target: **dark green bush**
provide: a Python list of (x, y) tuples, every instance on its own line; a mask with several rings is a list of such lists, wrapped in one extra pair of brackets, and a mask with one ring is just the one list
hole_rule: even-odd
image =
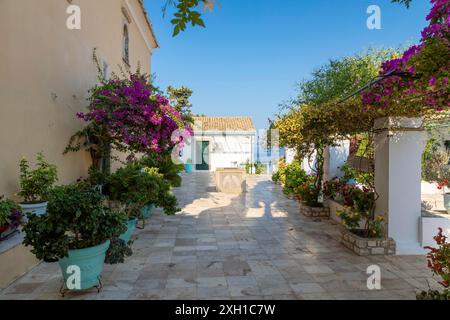
[(117, 237), (126, 230), (126, 216), (124, 212), (114, 211), (104, 206), (104, 196), (94, 188), (81, 183), (67, 186), (56, 187), (49, 194), (49, 202), (46, 215), (40, 216), (33, 214), (28, 215), (28, 221), (23, 230), (25, 234), (24, 245), (33, 247), (32, 251), (38, 259), (43, 259), (47, 261), (56, 261), (67, 256), (70, 249), (81, 249), (99, 245), (110, 239)]

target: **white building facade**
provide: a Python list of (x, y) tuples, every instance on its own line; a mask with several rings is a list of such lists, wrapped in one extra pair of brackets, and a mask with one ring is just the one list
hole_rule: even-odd
[(194, 135), (184, 148), (181, 157), (183, 163), (193, 163), (193, 171), (199, 171), (214, 172), (219, 168), (245, 168), (246, 163), (255, 163), (256, 130), (250, 117), (195, 117)]

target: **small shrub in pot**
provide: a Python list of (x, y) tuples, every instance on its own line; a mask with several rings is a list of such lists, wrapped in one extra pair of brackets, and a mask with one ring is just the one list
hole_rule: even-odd
[(95, 188), (86, 184), (81, 183), (72, 185), (56, 187), (49, 194), (48, 214), (43, 216), (39, 216), (33, 213), (29, 215), (29, 220), (22, 230), (25, 232), (24, 245), (32, 247), (31, 251), (37, 258), (49, 262), (59, 261), (65, 281), (70, 276), (66, 267), (72, 265), (80, 266), (81, 271), (81, 289), (86, 289), (97, 285), (101, 274), (106, 253), (111, 239), (118, 237), (126, 229), (126, 215), (120, 211), (116, 211), (104, 206), (105, 197)]
[(25, 158), (20, 161), (20, 190), (17, 194), (24, 199), (21, 205), (24, 215), (33, 212), (39, 215), (43, 215), (46, 211), (48, 194), (57, 180), (57, 170), (56, 166), (48, 163), (42, 153), (38, 153), (36, 166), (34, 169), (30, 169), (29, 162)]

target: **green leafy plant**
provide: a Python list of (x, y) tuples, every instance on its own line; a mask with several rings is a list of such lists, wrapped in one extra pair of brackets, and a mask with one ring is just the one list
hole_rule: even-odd
[(368, 213), (372, 212), (375, 206), (375, 193), (370, 190), (370, 189), (363, 187), (362, 189), (357, 187), (354, 187), (351, 193), (354, 207), (354, 209), (358, 211), (359, 212), (363, 212)]
[(302, 168), (300, 162), (295, 161), (290, 164), (286, 166), (284, 170), (285, 180), (283, 189), (283, 193), (288, 196), (296, 193), (296, 189), (301, 185), (302, 185), (307, 181), (308, 177), (306, 173)]
[(246, 163), (245, 164), (245, 169), (247, 174), (251, 174), (252, 172), (252, 165), (250, 161), (250, 160), (247, 159)]
[(348, 164), (347, 163), (340, 167), (340, 169), (343, 173), (343, 177), (340, 179), (344, 181), (344, 182), (348, 182), (350, 180), (354, 179), (356, 183), (374, 185), (374, 172), (364, 172), (352, 167)]
[(319, 203), (318, 198), (321, 190), (316, 187), (316, 177), (311, 175), (307, 175), (305, 181), (299, 185), (295, 186), (294, 193), (297, 197), (297, 198), (310, 207), (321, 207), (324, 205), (321, 203)]
[(272, 176), (272, 181), (276, 183), (281, 183), (283, 186), (285, 182), (285, 175), (286, 167), (285, 158), (281, 158), (278, 163), (278, 167), (277, 171), (274, 172)]
[(54, 184), (57, 180), (57, 170), (56, 166), (48, 163), (42, 153), (37, 153), (37, 161), (36, 168), (31, 171), (29, 163), (25, 158), (20, 161), (20, 185), (21, 189), (18, 194), (20, 196), (24, 199), (24, 203), (39, 203), (47, 200), (48, 194)]
[(255, 164), (254, 162), (255, 174), (257, 175), (261, 175), (263, 172), (265, 168), (264, 164), (263, 164), (260, 162), (256, 162)]
[(139, 217), (141, 208), (149, 202), (164, 209), (165, 213), (170, 215), (174, 214), (178, 211), (176, 198), (170, 193), (171, 185), (165, 180), (163, 175), (159, 173), (157, 168), (152, 168), (144, 167), (138, 163), (131, 163), (126, 166), (117, 170), (117, 171), (108, 177), (104, 189), (110, 200), (119, 202), (125, 205), (127, 212), (130, 217)]
[(15, 228), (19, 227), (22, 223), (23, 214), (22, 213), (19, 206), (13, 201), (9, 199), (5, 199), (4, 196), (0, 196), (0, 233), (10, 228)]
[[(187, 26), (189, 23), (193, 26), (199, 25), (197, 26), (205, 27), (204, 22), (201, 17), (201, 13), (194, 9), (202, 2), (206, 6), (213, 7), (213, 2), (210, 0), (177, 0), (176, 7), (176, 11), (173, 18), (171, 22), (174, 27), (173, 36), (177, 35), (181, 32), (186, 30)], [(168, 3), (176, 3), (169, 0)], [(167, 7), (167, 5), (163, 11), (164, 13)]]
[(139, 161), (137, 162), (144, 167), (153, 168), (157, 168), (159, 173), (162, 174), (164, 179), (169, 182), (172, 187), (180, 187), (182, 180), (179, 175), (183, 170), (184, 168), (182, 164), (177, 164), (173, 162), (170, 153), (165, 153), (161, 155), (153, 153), (145, 156)]
[(38, 216), (33, 213), (28, 215), (28, 222), (23, 229), (25, 234), (24, 245), (33, 247), (31, 251), (37, 258), (47, 261), (55, 261), (68, 256), (69, 250), (87, 248), (99, 245), (110, 239), (117, 237), (126, 230), (126, 214), (122, 211), (116, 211), (104, 206), (105, 197), (99, 191), (92, 187), (84, 184), (76, 184), (72, 185), (55, 187), (49, 194), (49, 202), (46, 216)]
[[(338, 212), (338, 215), (341, 219), (342, 224), (349, 230), (353, 233), (361, 237), (368, 238), (382, 238), (384, 235), (384, 217), (380, 216), (374, 217), (370, 214), (366, 212), (359, 212), (355, 210), (351, 207), (344, 207), (344, 209)], [(364, 221), (364, 228), (361, 228), (361, 225)]]
[(323, 192), (324, 196), (330, 199), (336, 199), (336, 197), (339, 193), (343, 184), (344, 183), (337, 178), (332, 179), (334, 180), (327, 181), (324, 183), (323, 188)]
[(133, 253), (131, 246), (132, 246), (132, 242), (131, 240), (128, 244), (123, 240), (119, 238), (112, 238), (111, 241), (110, 246), (107, 252), (106, 251), (105, 263), (113, 265), (116, 264), (123, 263), (125, 262), (125, 258), (131, 256)]
[(450, 152), (446, 150), (439, 145), (432, 141), (428, 143), (423, 156), (423, 171), (422, 175), (424, 180), (431, 183), (437, 183), (439, 188), (448, 187), (450, 186), (450, 169), (449, 165), (450, 157)]
[(338, 215), (341, 219), (343, 225), (350, 230), (353, 231), (358, 229), (360, 225), (362, 218), (362, 217), (360, 213), (355, 211), (348, 207), (345, 207), (344, 209), (338, 212)]

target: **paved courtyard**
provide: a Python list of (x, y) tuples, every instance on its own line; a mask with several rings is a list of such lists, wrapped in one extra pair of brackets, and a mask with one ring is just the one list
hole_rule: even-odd
[[(63, 299), (365, 299), (415, 299), (415, 292), (432, 287), (438, 287), (426, 266), (425, 256), (381, 257), (358, 257), (339, 244), (340, 227), (330, 221), (315, 221), (299, 215), (299, 203), (284, 197), (279, 186), (272, 183), (268, 177), (250, 177), (247, 195), (236, 196), (216, 193), (212, 177), (207, 173), (183, 175), (183, 187), (174, 190), (183, 212), (169, 218), (156, 209), (144, 230), (137, 230), (135, 234), (134, 255), (123, 264), (112, 266), (106, 265), (103, 275), (104, 289), (99, 295), (94, 289), (85, 293), (70, 293)], [(0, 293), (0, 299), (61, 299), (59, 292), (62, 279), (58, 264), (48, 264), (42, 263)], [(372, 291), (367, 289), (367, 268), (371, 265), (377, 265), (381, 268), (382, 290)]]

